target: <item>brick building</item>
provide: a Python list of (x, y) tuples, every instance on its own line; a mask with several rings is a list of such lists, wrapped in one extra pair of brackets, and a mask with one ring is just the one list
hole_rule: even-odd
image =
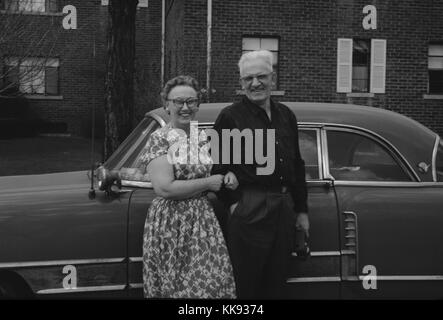
[[(237, 99), (241, 93), (238, 78), (237, 62), (243, 51), (264, 48), (272, 51), (277, 59), (278, 84), (274, 91), (275, 98), (281, 101), (306, 101), (352, 103), (389, 109), (408, 115), (443, 135), (443, 0), (418, 1), (336, 0), (309, 1), (303, 0), (257, 0), (251, 1), (219, 0), (170, 0), (166, 3), (165, 66), (166, 79), (178, 73), (188, 73), (196, 76), (202, 84), (210, 88), (210, 101), (229, 101)], [(209, 82), (207, 72), (209, 67)]]
[[(8, 76), (17, 77), (25, 69), (31, 65), (41, 63), (47, 64), (44, 69), (33, 70), (35, 79), (25, 76), (20, 78), (20, 89), (29, 102), (31, 112), (39, 118), (54, 124), (52, 130), (86, 136), (91, 133), (92, 111), (96, 110), (96, 122), (99, 135), (103, 134), (104, 120), (103, 112), (104, 100), (106, 52), (106, 29), (108, 12), (107, 1), (103, 0), (0, 0), (0, 19), (9, 19), (11, 25), (17, 25), (12, 31), (25, 30), (17, 36), (13, 35), (14, 45), (0, 47), (0, 55), (3, 61), (0, 70), (17, 67), (16, 72), (9, 72)], [(137, 12), (136, 30), (136, 60), (137, 74), (135, 83), (137, 119), (145, 113), (147, 105), (157, 105), (160, 85), (161, 6), (161, 2), (148, 4), (147, 0), (140, 0)], [(74, 6), (77, 14), (77, 29), (64, 29), (62, 21), (67, 14), (62, 11), (66, 5)], [(27, 56), (19, 57), (24, 52)], [(154, 90), (155, 94), (149, 91)]]
[[(212, 102), (237, 100), (241, 95), (238, 77), (237, 62), (242, 52), (262, 48), (270, 49), (276, 58), (275, 65), (279, 80), (273, 94), (279, 101), (313, 101), (363, 104), (393, 110), (414, 118), (443, 136), (443, 0), (392, 0), (388, 1), (366, 0), (320, 0), (316, 1), (296, 0), (151, 0), (139, 9), (137, 16), (137, 70), (141, 85), (136, 93), (138, 115), (159, 105), (159, 90), (164, 81), (178, 74), (189, 74), (195, 76), (204, 88), (209, 89), (205, 100)], [(42, 97), (31, 102), (42, 117), (68, 123), (68, 131), (80, 134), (88, 131), (87, 126), (92, 108), (92, 100), (96, 101), (98, 116), (103, 107), (106, 7), (106, 1), (62, 0), (57, 4), (59, 9), (68, 3), (77, 7), (79, 30), (88, 23), (94, 26), (97, 47), (96, 58), (92, 58), (93, 31), (63, 30), (63, 44), (60, 49), (73, 48), (75, 52), (68, 62), (63, 63), (63, 52), (59, 53), (59, 97), (53, 98)], [(51, 19), (51, 13), (33, 18)]]

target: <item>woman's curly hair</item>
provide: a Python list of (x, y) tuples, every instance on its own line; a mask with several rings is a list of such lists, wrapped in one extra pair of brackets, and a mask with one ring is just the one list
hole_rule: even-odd
[(163, 89), (161, 93), (161, 97), (163, 102), (163, 105), (166, 106), (167, 99), (170, 92), (174, 87), (182, 85), (183, 86), (188, 86), (194, 89), (197, 93), (197, 98), (200, 99), (201, 94), (198, 82), (193, 77), (185, 75), (181, 75), (171, 79), (165, 84)]

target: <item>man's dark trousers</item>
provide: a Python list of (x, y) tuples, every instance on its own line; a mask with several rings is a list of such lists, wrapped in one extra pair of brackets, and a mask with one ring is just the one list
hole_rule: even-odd
[(243, 299), (282, 299), (289, 298), (289, 292), (286, 280), (288, 276), (291, 253), (295, 229), (294, 225), (295, 221), (292, 196), (287, 192), (282, 192), (281, 188), (272, 188), (247, 186), (240, 188), (242, 196), (237, 206), (228, 221), (227, 241), (235, 276), (238, 298)]

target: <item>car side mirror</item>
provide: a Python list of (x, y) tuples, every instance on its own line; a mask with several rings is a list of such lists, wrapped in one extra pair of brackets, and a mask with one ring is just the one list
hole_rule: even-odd
[(109, 170), (102, 166), (100, 166), (97, 170), (97, 177), (99, 190), (104, 191), (105, 191), (107, 195), (112, 195), (116, 193), (112, 188), (114, 186), (118, 187), (120, 190), (122, 186), (119, 171), (115, 170)]

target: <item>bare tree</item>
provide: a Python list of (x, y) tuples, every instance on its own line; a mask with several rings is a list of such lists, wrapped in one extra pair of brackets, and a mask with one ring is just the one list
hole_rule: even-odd
[(134, 77), (135, 45), (135, 23), (138, 0), (110, 0), (108, 8), (109, 15), (108, 26), (107, 51), (107, 62), (105, 104), (105, 158), (108, 158), (117, 148), (124, 139), (128, 136), (134, 125)]
[(50, 73), (54, 71), (58, 66), (51, 57), (53, 56), (55, 47), (62, 29), (53, 25), (59, 22), (53, 19), (42, 25), (41, 20), (34, 19), (28, 14), (32, 11), (45, 11), (56, 10), (55, 1), (15, 0), (0, 0), (0, 59), (0, 96), (7, 95), (9, 96), (30, 93), (39, 93), (47, 87), (51, 91), (57, 83), (44, 83), (45, 79), (43, 75), (45, 72)]

